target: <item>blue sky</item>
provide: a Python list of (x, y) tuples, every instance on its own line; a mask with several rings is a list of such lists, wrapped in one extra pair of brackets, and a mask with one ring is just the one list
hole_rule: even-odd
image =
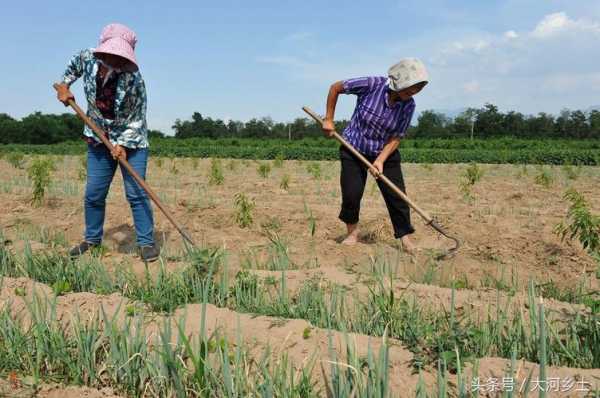
[[(147, 85), (149, 100), (148, 118), (150, 126), (168, 132), (175, 118), (187, 119), (194, 110), (211, 117), (244, 120), (265, 115), (284, 122), (303, 115), (299, 107), (306, 104), (322, 112), (329, 84), (333, 81), (357, 76), (385, 74), (388, 67), (403, 57), (412, 56), (422, 58), (430, 70), (431, 83), (416, 99), (418, 109), (453, 110), (493, 102), (504, 110), (513, 109), (527, 113), (548, 112), (557, 113), (563, 108), (583, 109), (600, 104), (600, 79), (598, 42), (600, 38), (600, 0), (428, 0), (378, 1), (376, 7), (365, 2), (337, 1), (132, 1), (56, 2), (23, 0), (18, 2), (4, 2), (0, 16), (0, 51), (0, 111), (19, 118), (33, 111), (64, 112), (64, 107), (56, 102), (51, 83), (59, 78), (70, 56), (82, 48), (95, 46), (102, 26), (112, 22), (125, 23), (138, 33), (137, 55)], [(338, 117), (348, 117), (355, 101), (350, 97), (341, 99)], [(75, 95), (82, 98), (79, 83)]]

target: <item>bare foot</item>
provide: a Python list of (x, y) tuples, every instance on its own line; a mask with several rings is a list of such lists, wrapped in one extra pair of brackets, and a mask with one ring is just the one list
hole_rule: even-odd
[(341, 243), (341, 244), (348, 245), (353, 245), (357, 243), (358, 243), (358, 237), (354, 234), (349, 234)]
[(418, 250), (417, 248), (407, 234), (401, 238), (401, 242), (402, 250), (408, 254), (416, 254), (414, 253)]
[(357, 229), (358, 224), (347, 224), (347, 237), (340, 243), (347, 245), (353, 245), (357, 243), (358, 243), (358, 227)]

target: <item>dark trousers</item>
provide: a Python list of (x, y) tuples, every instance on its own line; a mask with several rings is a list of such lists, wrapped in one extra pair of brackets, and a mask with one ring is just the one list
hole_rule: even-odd
[[(368, 170), (360, 161), (345, 148), (341, 146), (340, 150), (341, 166), (341, 175), (340, 179), (342, 194), (342, 207), (339, 216), (340, 220), (348, 224), (355, 224), (359, 222), (360, 205), (366, 182)], [(395, 238), (400, 238), (415, 231), (410, 222), (410, 209), (406, 202), (400, 198), (389, 188), (379, 180), (376, 181), (385, 201), (393, 227)], [(383, 174), (405, 193), (405, 187), (401, 169), (399, 152), (395, 151), (384, 163)], [(375, 161), (375, 157), (365, 156), (371, 162)]]

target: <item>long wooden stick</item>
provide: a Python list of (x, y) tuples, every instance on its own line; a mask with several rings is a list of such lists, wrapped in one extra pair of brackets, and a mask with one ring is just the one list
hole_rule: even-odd
[[(195, 247), (195, 244), (191, 238), (179, 224), (175, 220), (170, 212), (162, 203), (158, 197), (146, 182), (139, 175), (132, 167), (126, 159), (118, 158), (119, 162), (134, 179), (144, 190), (155, 204), (181, 235), (186, 242)], [(77, 104), (74, 100), (69, 100), (69, 105), (84, 122), (85, 124), (89, 126), (96, 135), (108, 149), (112, 153), (114, 147), (107, 137), (106, 133), (91, 120), (86, 114)], [(58, 92), (58, 84), (54, 84), (53, 86)]]
[[(457, 239), (447, 234), (447, 233), (432, 217), (415, 203), (397, 186), (382, 173), (381, 173), (358, 151), (340, 135), (334, 131), (333, 136), (337, 141), (347, 149), (355, 156), (370, 170), (376, 173), (378, 179), (382, 181), (423, 218), (426, 224), (430, 226), (438, 232), (449, 239), (454, 241), (455, 247), (451, 248), (448, 253), (456, 251), (460, 244)], [(322, 118), (308, 107), (301, 108), (318, 123), (322, 125), (324, 121)]]

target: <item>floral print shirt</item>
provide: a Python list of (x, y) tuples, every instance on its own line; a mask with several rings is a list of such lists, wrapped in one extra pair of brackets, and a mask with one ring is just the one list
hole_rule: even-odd
[(119, 73), (107, 70), (101, 66), (96, 76), (96, 106), (104, 118), (114, 120), (115, 118), (115, 110), (114, 108), (117, 91), (117, 87), (119, 78)]
[[(147, 102), (145, 83), (139, 71), (122, 71), (118, 74), (118, 78), (114, 103), (114, 119), (109, 119), (103, 116), (97, 105), (97, 77), (99, 66), (99, 60), (95, 57), (93, 49), (85, 49), (71, 59), (61, 80), (69, 86), (79, 78), (83, 76), (83, 85), (88, 106), (87, 115), (102, 129), (108, 133), (109, 139), (112, 144), (134, 149), (148, 147), (148, 137), (146, 116)], [(91, 129), (86, 125), (84, 129), (84, 135), (95, 140), (96, 142), (100, 142)]]

